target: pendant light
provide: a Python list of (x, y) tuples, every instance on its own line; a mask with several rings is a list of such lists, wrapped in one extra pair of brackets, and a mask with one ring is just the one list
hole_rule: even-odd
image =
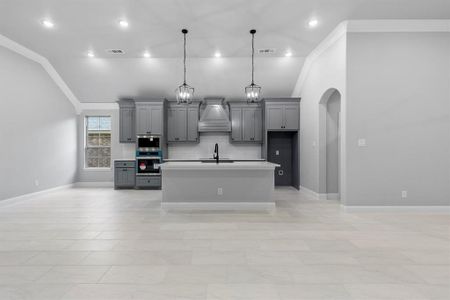
[(181, 85), (175, 90), (177, 102), (178, 104), (185, 103), (183, 104), (188, 104), (192, 102), (194, 94), (194, 88), (190, 86), (186, 83), (186, 35), (189, 31), (186, 29), (182, 29), (182, 32), (184, 36), (184, 61), (183, 59), (184, 67), (184, 80), (182, 85)]
[(254, 36), (257, 30), (253, 29), (249, 31), (252, 36), (252, 79), (251, 84), (246, 87), (245, 88), (245, 92), (247, 100), (247, 103), (252, 103), (256, 102), (260, 99), (261, 87), (255, 84), (254, 81)]

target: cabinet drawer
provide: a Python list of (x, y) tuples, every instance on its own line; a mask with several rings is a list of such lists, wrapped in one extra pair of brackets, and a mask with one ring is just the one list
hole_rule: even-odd
[(139, 187), (160, 187), (161, 185), (161, 177), (157, 176), (136, 176), (136, 186)]
[(135, 166), (135, 161), (115, 161), (114, 166), (116, 168), (127, 167), (134, 168)]

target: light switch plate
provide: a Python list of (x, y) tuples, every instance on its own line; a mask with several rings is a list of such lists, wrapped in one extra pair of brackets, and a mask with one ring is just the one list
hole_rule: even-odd
[(217, 195), (219, 195), (219, 196), (223, 195), (223, 189), (222, 188), (218, 188), (217, 191)]
[(278, 157), (279, 154), (279, 150), (276, 150), (275, 153)]
[(358, 147), (365, 147), (366, 145), (366, 139), (362, 138), (361, 138), (359, 139), (358, 140)]

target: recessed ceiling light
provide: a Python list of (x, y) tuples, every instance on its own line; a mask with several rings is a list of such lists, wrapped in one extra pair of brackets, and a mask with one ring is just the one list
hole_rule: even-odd
[(220, 52), (215, 52), (214, 55), (214, 57), (219, 58), (222, 56)]
[(312, 19), (308, 22), (308, 26), (311, 28), (313, 28), (317, 26), (318, 24), (318, 20), (316, 19)]
[(91, 51), (90, 50), (87, 54), (87, 56), (91, 58), (95, 57), (95, 54)]
[(120, 27), (125, 28), (126, 28), (130, 25), (129, 24), (126, 20), (120, 20), (119, 23)]
[(46, 19), (42, 21), (42, 25), (47, 28), (52, 28), (54, 27), (54, 23), (51, 21), (47, 19)]
[(287, 51), (285, 54), (286, 57), (291, 57), (292, 56), (292, 52), (291, 51)]
[(150, 57), (150, 53), (147, 51), (146, 50), (143, 54), (143, 57), (148, 58)]

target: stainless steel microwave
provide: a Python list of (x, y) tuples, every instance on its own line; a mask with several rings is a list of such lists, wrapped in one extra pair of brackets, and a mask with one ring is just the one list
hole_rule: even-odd
[(161, 149), (161, 138), (160, 136), (152, 135), (137, 135), (136, 144), (137, 151), (143, 152), (156, 151), (157, 151)]

